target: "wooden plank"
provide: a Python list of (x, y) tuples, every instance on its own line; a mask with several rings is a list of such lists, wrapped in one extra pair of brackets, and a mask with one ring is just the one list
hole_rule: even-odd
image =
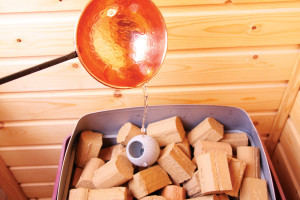
[(296, 123), (299, 122), (300, 122), (300, 93), (299, 91), (295, 101), (291, 111), (290, 113), (290, 117), (294, 123), (294, 125), (299, 133), (300, 133), (300, 123)]
[(0, 31), (0, 41), (1, 45), (0, 49), (0, 53), (6, 53), (0, 57), (35, 56), (40, 55), (63, 55), (71, 52), (75, 50), (75, 47), (73, 42), (74, 34), (74, 30), (79, 13), (79, 11), (74, 11), (70, 12), (46, 13), (22, 14), (0, 14), (0, 26), (3, 27)]
[[(208, 49), (179, 51), (169, 51), (159, 72), (149, 83), (149, 85), (157, 86), (160, 85), (174, 85), (178, 84), (182, 85), (195, 84), (235, 83), (267, 81), (281, 81), (288, 80), (290, 76), (298, 55), (299, 53), (299, 48), (292, 45), (290, 46), (255, 47), (237, 48)], [(267, 78), (264, 73), (269, 73)]]
[(229, 0), (233, 3), (257, 3), (272, 2), (276, 2), (291, 1), (298, 1), (296, 0)]
[[(87, 113), (101, 110), (139, 106), (143, 106), (143, 92), (141, 88), (136, 89), (117, 91), (110, 89), (89, 90), (79, 91), (54, 92), (20, 93), (10, 93), (0, 94), (0, 121), (18, 120), (49, 119), (56, 119), (59, 112), (59, 118), (77, 118)], [(240, 107), (248, 111), (264, 111), (277, 110), (284, 91), (286, 84), (279, 82), (280, 83), (232, 84), (201, 86), (160, 87), (148, 87), (149, 101), (149, 105), (180, 104), (201, 104), (228, 105)]]
[(290, 165), (281, 143), (278, 143), (272, 158), (272, 162), (273, 164), (279, 179), (284, 192), (287, 199), (295, 199), (299, 200), (300, 198), (300, 188), (299, 184), (296, 179)]
[(187, 1), (183, 0), (153, 0), (153, 1), (158, 7), (169, 6), (180, 6), (197, 5), (214, 4), (223, 4), (227, 1), (225, 0), (191, 0)]
[[(207, 49), (183, 51), (169, 51), (159, 72), (148, 84), (154, 86), (187, 85), (192, 84), (234, 83), (245, 82), (274, 81), (285, 81), (289, 79), (294, 65), (299, 53), (298, 45), (291, 45), (287, 46), (258, 47), (236, 48), (214, 49)], [(72, 60), (20, 79), (5, 84), (1, 86), (1, 92), (14, 92), (60, 90), (89, 89), (102, 88), (107, 88), (89, 75), (77, 59)], [(48, 57), (38, 57), (6, 58), (0, 59), (0, 76), (8, 75), (54, 58), (52, 55)]]
[[(84, 8), (84, 7), (88, 2), (88, 0), (72, 0), (74, 1), (66, 0), (61, 1), (53, 0), (43, 0), (42, 2), (38, 0), (27, 0), (26, 3), (24, 1), (20, 0), (12, 0), (5, 2), (4, 0), (0, 0), (0, 13), (23, 12), (29, 12), (52, 11), (59, 11), (76, 10), (80, 10)], [(187, 1), (183, 0), (153, 0), (153, 1), (156, 5), (160, 7), (165, 6), (184, 6), (191, 5), (212, 4), (222, 4), (227, 0), (191, 0)]]
[[(254, 6), (242, 5), (244, 6), (229, 5), (212, 10), (206, 7), (176, 8), (161, 9), (166, 21), (168, 32), (168, 50), (181, 49), (188, 49), (226, 47), (243, 46), (273, 45), (286, 44), (292, 44), (299, 43), (299, 34), (300, 28), (295, 28), (294, 24), (299, 23), (300, 15), (299, 2), (295, 2), (291, 8), (274, 8), (268, 4), (258, 4)], [(276, 4), (277, 6), (281, 5), (285, 7), (285, 4)]]
[(251, 118), (254, 125), (260, 135), (264, 135), (269, 134), (275, 117), (276, 116), (276, 112), (252, 112), (254, 113), (249, 113), (250, 118)]
[(31, 12), (50, 11), (60, 11), (75, 10), (79, 10), (83, 9), (85, 5), (90, 1), (88, 0), (65, 0), (61, 1), (55, 0), (45, 0), (41, 1), (37, 0), (27, 0), (26, 2), (21, 0), (13, 0), (6, 2), (4, 1), (6, 0), (0, 0), (0, 12), (3, 13), (27, 12)]
[[(97, 88), (108, 88), (97, 81), (86, 71), (77, 58), (76, 58), (41, 71), (1, 85), (1, 92), (35, 91), (62, 90), (86, 89)], [(46, 57), (32, 57), (10, 58), (4, 58), (0, 59), (0, 76), (2, 77), (22, 70), (36, 65), (50, 60), (56, 58), (55, 56), (50, 56)]]
[[(26, 121), (2, 122), (2, 129), (0, 129), (0, 147), (11, 146), (34, 145), (62, 144), (65, 138), (70, 134), (71, 134), (78, 121), (77, 119), (67, 119), (65, 120), (48, 120)], [(259, 133), (263, 135), (267, 135), (271, 128), (272, 122), (277, 112), (251, 112), (248, 113), (252, 120), (255, 126)]]
[(71, 135), (75, 126), (77, 122), (77, 119), (68, 119), (66, 120), (44, 120), (32, 121), (2, 122), (0, 130), (0, 147), (9, 146), (27, 145), (50, 144), (61, 144), (67, 136)]
[(32, 146), (10, 147), (0, 147), (0, 155), (6, 164), (6, 165), (10, 167), (19, 166), (26, 166), (47, 165), (57, 165), (59, 162), (60, 155), (62, 146), (60, 145), (46, 145), (42, 146)]
[(55, 182), (58, 165), (48, 165), (46, 166), (28, 166), (22, 167), (24, 166), (18, 167), (10, 167), (10, 170), (18, 182), (19, 183), (34, 183), (51, 182)]
[(24, 193), (18, 184), (16, 180), (9, 169), (7, 168), (6, 164), (0, 155), (0, 188), (2, 188), (6, 195), (7, 195), (8, 199), (16, 199), (25, 200), (27, 199)]
[(299, 56), (295, 65), (291, 76), (286, 89), (283, 96), (278, 112), (274, 120), (274, 122), (271, 130), (269, 139), (268, 140), (266, 146), (268, 151), (270, 155), (272, 155), (274, 151), (284, 127), (292, 108), (298, 93), (300, 85), (300, 56)]
[[(288, 119), (282, 134), (280, 138), (280, 144), (281, 142), (283, 148), (286, 153), (287, 158), (289, 161), (291, 168), (293, 171), (296, 179), (299, 180), (298, 182), (300, 185), (300, 157), (299, 153), (300, 147), (300, 134), (297, 130), (294, 125), (294, 122), (290, 119)], [(300, 123), (298, 122), (297, 122), (295, 123)]]
[[(74, 1), (66, 0), (61, 1), (53, 0), (44, 0), (42, 3), (38, 0), (27, 0), (25, 4), (23, 0), (11, 0), (6, 2), (5, 0), (0, 0), (0, 13), (9, 13), (28, 12), (32, 12), (55, 11), (70, 11), (79, 10), (83, 9), (88, 2), (88, 0), (72, 0)], [(180, 0), (153, 0), (154, 3), (159, 7), (183, 6), (187, 6), (204, 5), (209, 4), (210, 7), (213, 4), (223, 4), (229, 1), (225, 0), (192, 0), (188, 1)], [(291, 1), (298, 1), (296, 0), (231, 0), (231, 2), (236, 3), (253, 3), (278, 2)], [(250, 6), (253, 7), (253, 5)]]
[(28, 198), (51, 198), (52, 196), (54, 185), (53, 181), (48, 183), (25, 183), (20, 185)]
[[(299, 35), (300, 29), (296, 24), (300, 22), (300, 2), (286, 3), (276, 3), (275, 5), (265, 4), (261, 4), (250, 6), (246, 5), (204, 6), (168, 7), (161, 9), (167, 24), (168, 34), (168, 50), (226, 47), (272, 45), (296, 44), (300, 43)], [(0, 25), (2, 28), (0, 31), (0, 57), (56, 55), (62, 55), (74, 51), (75, 47), (73, 43), (73, 38), (76, 21), (79, 15), (79, 11), (64, 12), (42, 13), (44, 12), (32, 13), (4, 14), (0, 15)]]

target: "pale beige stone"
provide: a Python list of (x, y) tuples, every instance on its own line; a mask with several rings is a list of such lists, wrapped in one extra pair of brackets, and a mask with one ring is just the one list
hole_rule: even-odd
[(165, 146), (171, 143), (175, 143), (182, 142), (183, 139), (185, 135), (185, 131), (181, 121), (179, 117), (178, 116), (174, 116), (174, 117), (169, 118), (159, 121), (151, 123), (147, 126), (147, 135), (148, 135), (154, 138), (158, 143), (160, 147)]
[(219, 141), (220, 140), (223, 138), (224, 130), (223, 125), (214, 119), (215, 118), (208, 117), (194, 128), (187, 134), (187, 138), (190, 144), (194, 147), (195, 143), (199, 140)]

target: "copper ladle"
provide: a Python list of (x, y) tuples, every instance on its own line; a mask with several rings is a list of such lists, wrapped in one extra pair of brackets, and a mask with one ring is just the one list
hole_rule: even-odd
[(158, 71), (164, 59), (167, 48), (167, 33), (165, 23), (161, 14), (155, 5), (151, 0), (91, 0), (82, 11), (76, 28), (75, 39), (76, 50), (69, 54), (24, 70), (7, 76), (0, 79), (0, 84), (2, 84), (30, 74), (79, 56), (78, 57), (85, 69), (98, 81), (105, 85), (115, 88), (132, 88), (140, 86), (149, 81)]

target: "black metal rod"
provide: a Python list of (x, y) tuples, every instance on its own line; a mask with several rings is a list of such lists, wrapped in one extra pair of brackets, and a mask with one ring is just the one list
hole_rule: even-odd
[(76, 52), (77, 51), (74, 51), (69, 54), (46, 62), (32, 67), (15, 73), (4, 77), (2, 78), (0, 78), (0, 85), (22, 77), (30, 74), (47, 68), (52, 66), (63, 62), (77, 57), (78, 56)]

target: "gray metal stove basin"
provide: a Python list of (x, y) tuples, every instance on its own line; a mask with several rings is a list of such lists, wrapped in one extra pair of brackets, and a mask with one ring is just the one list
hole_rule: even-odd
[[(225, 131), (241, 131), (247, 133), (251, 146), (259, 147), (261, 158), (261, 178), (267, 180), (269, 200), (276, 200), (272, 178), (266, 156), (261, 141), (253, 124), (247, 113), (241, 109), (233, 107), (224, 106), (202, 105), (162, 105), (160, 106), (149, 106), (146, 119), (146, 128), (149, 123), (164, 119), (175, 115), (180, 117), (184, 126), (186, 132), (187, 132), (197, 125), (207, 117), (212, 117), (224, 125)], [(77, 137), (83, 130), (91, 130), (103, 133), (103, 143), (104, 147), (116, 144), (116, 136), (121, 126), (127, 122), (130, 122), (141, 127), (144, 109), (143, 107), (134, 107), (132, 108), (116, 109), (97, 112), (88, 114), (82, 117), (78, 122), (71, 137), (66, 151), (60, 178), (57, 199), (66, 199), (69, 188), (74, 159)]]

